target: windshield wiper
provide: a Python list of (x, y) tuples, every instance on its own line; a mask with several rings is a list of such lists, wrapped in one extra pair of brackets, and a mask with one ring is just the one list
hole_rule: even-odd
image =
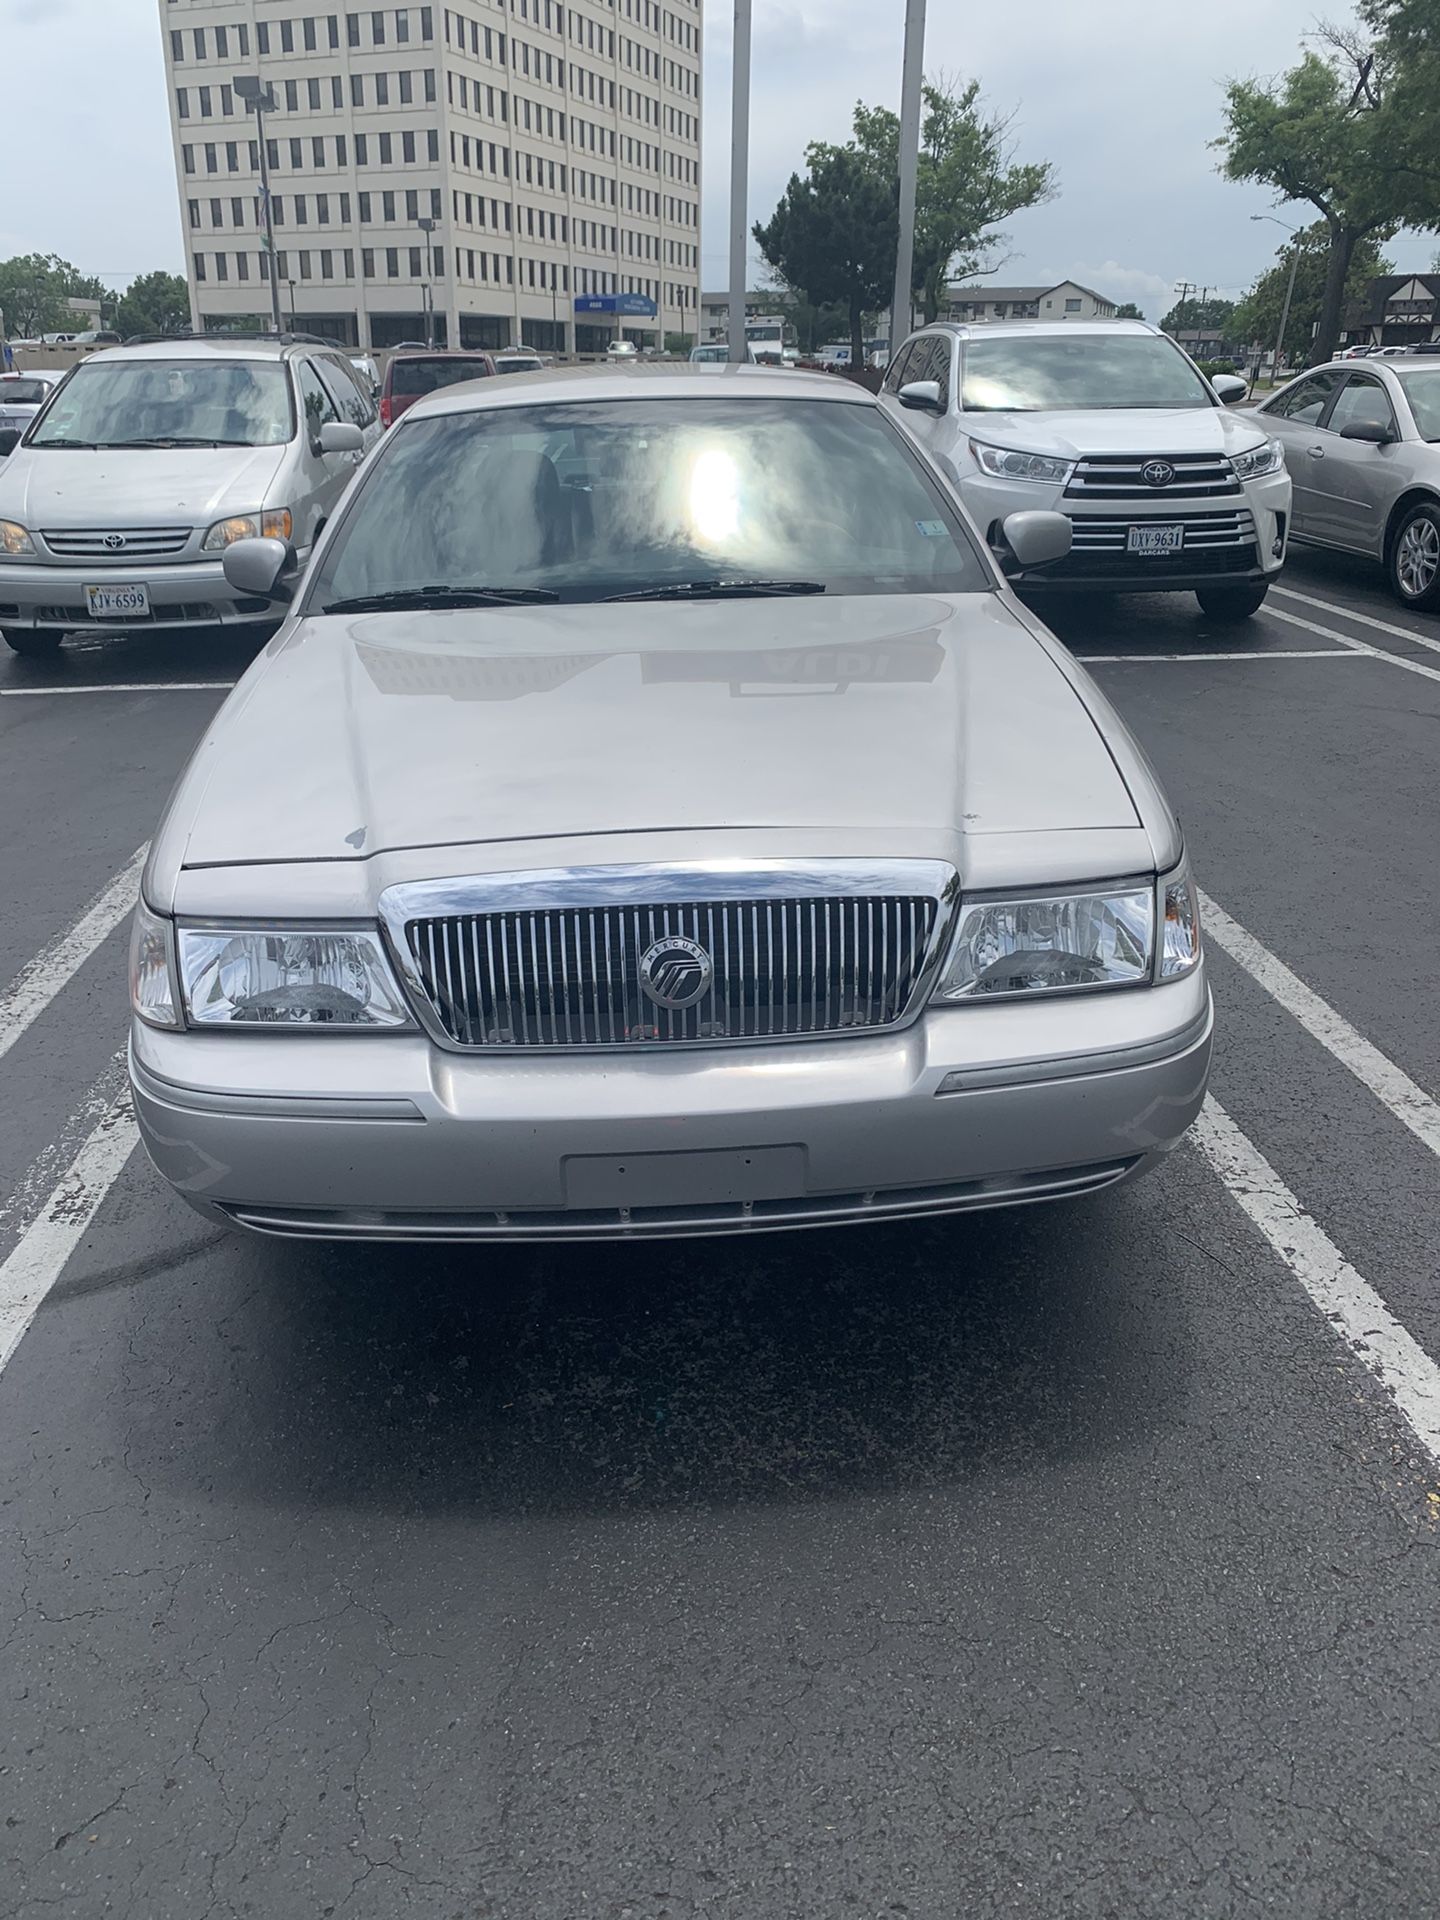
[(248, 446), (253, 443), (236, 439), (215, 439), (199, 437), (168, 436), (151, 438), (141, 438), (120, 442), (92, 443), (100, 450), (195, 448), (199, 447), (210, 448)]
[(397, 589), (339, 599), (325, 604), (321, 610), (325, 614), (378, 611), (400, 608), (429, 609), (470, 606), (475, 607), (556, 603), (560, 596), (554, 590), (522, 587), (462, 587), (438, 585)]
[(85, 440), (58, 437), (34, 441), (30, 443), (33, 447), (46, 449), (97, 450), (99, 444)]
[(731, 580), (704, 580), (666, 583), (605, 597), (610, 602), (620, 602), (677, 599), (694, 599), (824, 594), (826, 588), (823, 583), (806, 580), (742, 579)]

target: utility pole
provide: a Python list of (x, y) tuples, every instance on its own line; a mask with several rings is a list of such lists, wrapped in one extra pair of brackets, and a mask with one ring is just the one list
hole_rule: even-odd
[(417, 223), (423, 235), (424, 261), (423, 289), (424, 293), (426, 347), (431, 349), (435, 347), (434, 330), (434, 300), (432, 283), (433, 261), (432, 238), (436, 223), (432, 217), (420, 217)]
[(922, 96), (926, 0), (907, 0), (902, 62), (901, 106), (899, 129), (899, 225), (896, 269), (891, 309), (889, 352), (893, 356), (910, 330), (916, 189)]
[(1300, 252), (1299, 236), (1297, 232), (1291, 246), (1291, 263), (1277, 336), (1272, 377), (1272, 382), (1278, 382), (1280, 363), (1292, 300)]
[(256, 116), (261, 198), (267, 256), (273, 327), (277, 334), (282, 333), (281, 311), (269, 180), (264, 116), (267, 111), (274, 111), (276, 103), (273, 91), (256, 76), (243, 75), (235, 78), (233, 84), (235, 93)]
[(732, 141), (730, 195), (728, 350), (730, 363), (745, 363), (747, 359), (746, 334), (748, 162), (751, 52), (751, 0), (734, 0), (734, 29), (732, 75)]

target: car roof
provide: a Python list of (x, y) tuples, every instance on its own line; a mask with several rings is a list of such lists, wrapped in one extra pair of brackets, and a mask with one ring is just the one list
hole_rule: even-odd
[(1161, 330), (1147, 322), (1128, 319), (1061, 320), (1049, 321), (1016, 319), (968, 323), (951, 321), (936, 321), (920, 331), (929, 334), (942, 332), (964, 340), (984, 339), (999, 336), (1042, 337), (1068, 337), (1074, 335), (1112, 335), (1118, 332), (1156, 337)]
[(861, 386), (828, 374), (758, 366), (643, 362), (622, 367), (612, 362), (541, 370), (513, 375), (504, 381), (457, 385), (420, 399), (404, 416), (406, 421), (440, 414), (528, 404), (538, 399), (620, 401), (662, 397), (678, 399), (713, 398), (722, 391), (730, 399), (763, 398), (819, 399), (859, 405), (876, 406), (876, 398)]
[(9, 380), (40, 379), (56, 382), (63, 378), (68, 368), (29, 368), (7, 370), (0, 374), (0, 378)]
[(323, 348), (317, 343), (300, 343), (237, 335), (202, 339), (188, 337), (160, 338), (105, 349), (103, 357), (107, 363), (116, 359), (219, 361), (229, 359), (283, 361), (304, 353), (327, 350), (343, 353), (344, 349), (326, 343)]

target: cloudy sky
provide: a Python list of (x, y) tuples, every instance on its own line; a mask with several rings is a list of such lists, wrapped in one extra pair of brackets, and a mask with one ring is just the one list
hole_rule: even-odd
[[(1231, 74), (1274, 74), (1289, 64), (1318, 14), (1343, 14), (1343, 0), (1053, 0), (929, 0), (926, 70), (980, 79), (994, 108), (1015, 113), (1021, 157), (1050, 159), (1059, 170), (1060, 198), (1011, 222), (1001, 280), (1026, 283), (1073, 278), (1159, 314), (1182, 279), (1238, 294), (1264, 266), (1284, 236), (1246, 216), (1273, 209), (1265, 191), (1223, 183), (1207, 145), (1219, 126), (1222, 81)], [(158, 0), (0, 0), (0, 38), (6, 81), (0, 131), (5, 192), (0, 203), (0, 257), (33, 250), (55, 252), (115, 285), (159, 266), (179, 270), (183, 254), (164, 93)], [(856, 98), (897, 105), (904, 0), (755, 0), (750, 219), (767, 217), (810, 138), (845, 138)], [(729, 0), (706, 0), (704, 281), (723, 284), (726, 266), (730, 29)], [(1400, 238), (1389, 249), (1400, 270), (1427, 267), (1440, 238)]]

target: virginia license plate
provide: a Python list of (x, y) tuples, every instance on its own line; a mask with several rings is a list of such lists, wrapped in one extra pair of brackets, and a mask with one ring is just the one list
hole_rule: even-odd
[(85, 588), (89, 614), (93, 619), (147, 617), (151, 611), (148, 588), (143, 585), (116, 587), (89, 585)]
[(1184, 524), (1131, 526), (1128, 530), (1127, 551), (1138, 555), (1151, 555), (1175, 552), (1183, 548)]

